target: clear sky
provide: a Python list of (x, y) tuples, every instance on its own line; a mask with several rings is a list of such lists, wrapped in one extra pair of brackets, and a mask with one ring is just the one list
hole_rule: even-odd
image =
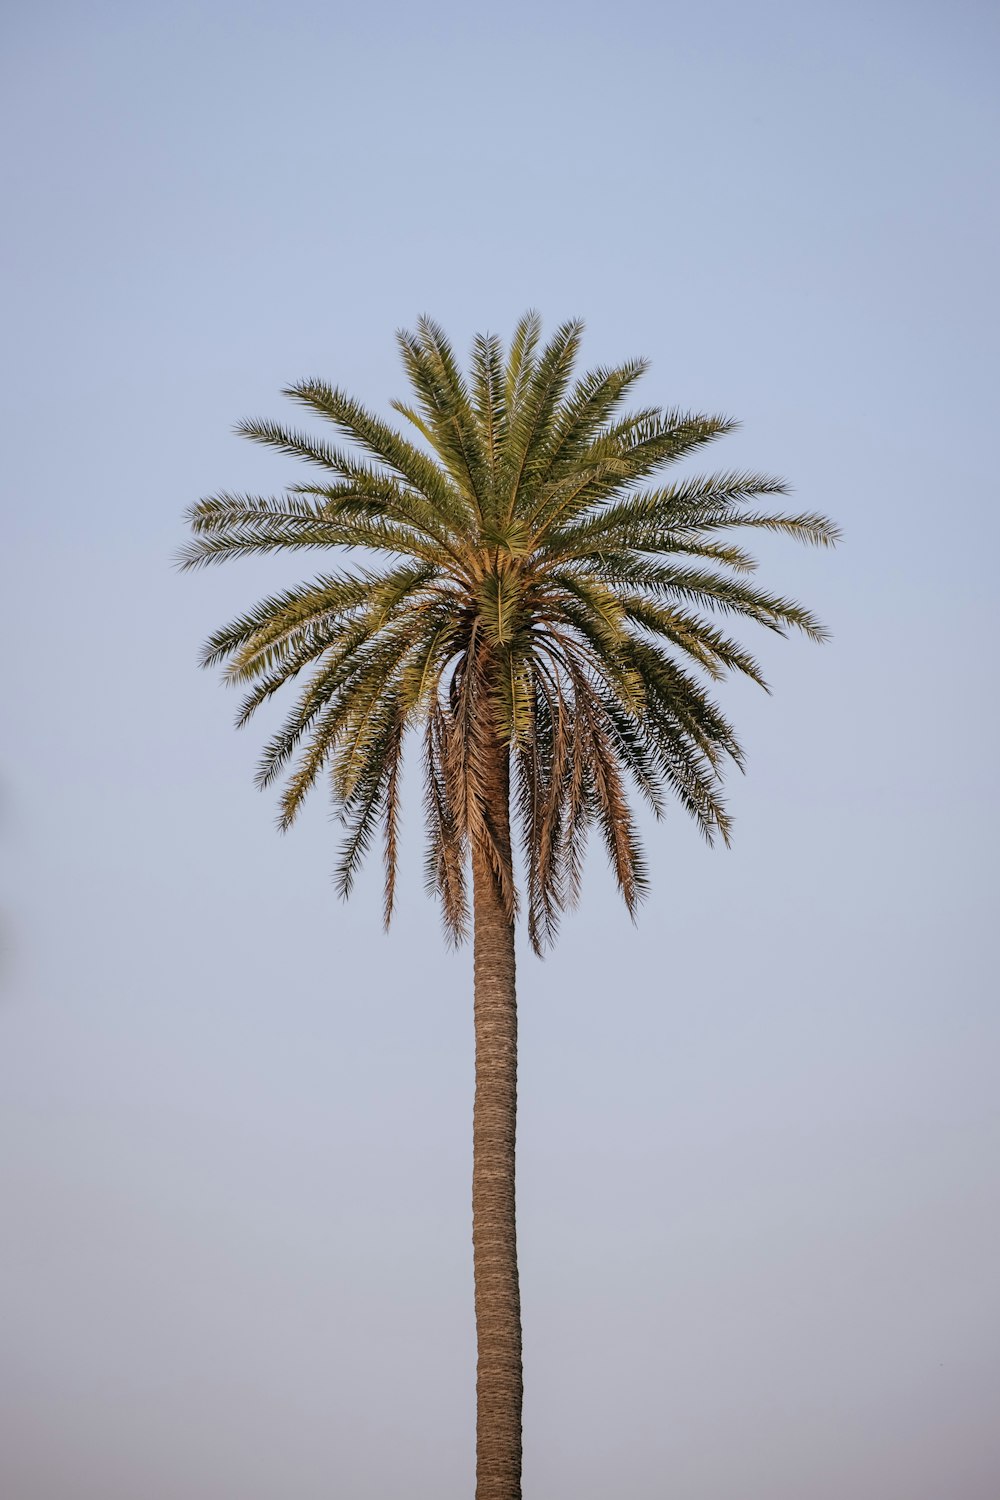
[(847, 538), (835, 555), (767, 545), (766, 578), (816, 607), (835, 633), (831, 646), (758, 641), (775, 691), (724, 690), (749, 750), (749, 775), (732, 787), (736, 848), (709, 853), (680, 812), (646, 833), (655, 889), (634, 931), (594, 851), (583, 906), (549, 960), (521, 962), (520, 1214), (526, 1361), (525, 1496), (544, 1500), (994, 1500), (1000, 1492), (1000, 1015), (995, 992), (996, 797), (997, 11), (981, 4), (458, 4), (18, 4), (3, 19), (3, 681), (0, 1109), (1, 1485), (5, 1500), (467, 1500), (471, 1493), (474, 1359), (469, 1198), (472, 1082), (471, 956), (446, 952), (423, 885), (412, 801), (399, 924), (381, 936), (375, 871), (348, 908), (332, 892), (335, 830), (320, 798), (284, 840), (251, 776), (263, 729), (234, 734), (231, 700), (195, 663), (201, 638), (239, 608), (312, 564), (263, 563), (180, 577), (172, 567), (186, 504), (220, 487), (275, 488), (295, 471), (231, 435), (239, 417), (282, 414), (281, 385), (314, 374), (345, 384), (380, 410), (404, 389), (392, 332), (428, 311), (465, 347), (476, 329), (508, 333), (521, 310), (588, 319), (587, 360), (650, 357), (645, 399), (737, 414), (745, 425), (712, 458), (787, 474), (803, 507), (833, 514)]

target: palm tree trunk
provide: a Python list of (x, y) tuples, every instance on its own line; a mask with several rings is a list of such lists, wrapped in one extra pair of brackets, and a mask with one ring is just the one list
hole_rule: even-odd
[[(522, 1374), (520, 1304), (516, 1246), (515, 1201), (515, 1162), (517, 1023), (515, 976), (514, 920), (501, 895), (488, 855), (481, 849), (473, 849), (473, 874), (476, 1074), (473, 1157), (473, 1242), (478, 1359), (477, 1382), (477, 1500), (520, 1500)], [(506, 746), (491, 745), (487, 810), (495, 849), (510, 867), (509, 760)]]

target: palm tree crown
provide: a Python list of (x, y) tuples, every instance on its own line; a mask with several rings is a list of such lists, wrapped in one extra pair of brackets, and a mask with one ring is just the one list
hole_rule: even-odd
[(495, 795), (488, 784), (489, 743), (509, 747), (529, 936), (538, 952), (555, 934), (560, 914), (578, 895), (584, 839), (591, 824), (602, 834), (624, 901), (633, 912), (648, 881), (628, 796), (634, 788), (659, 816), (668, 795), (679, 799), (708, 839), (730, 837), (720, 786), (726, 763), (742, 763), (737, 737), (708, 692), (708, 682), (736, 670), (765, 687), (757, 662), (712, 616), (742, 616), (781, 634), (793, 629), (822, 640), (823, 628), (805, 608), (756, 585), (753, 558), (731, 538), (735, 529), (765, 529), (826, 546), (837, 530), (821, 515), (776, 513), (765, 507), (787, 487), (768, 475), (732, 471), (662, 482), (659, 472), (735, 427), (729, 418), (647, 408), (621, 415), (624, 400), (647, 367), (641, 359), (572, 378), (583, 325), (569, 321), (543, 348), (536, 314), (520, 321), (508, 352), (493, 335), (477, 337), (464, 375), (442, 330), (428, 318), (397, 338), (413, 391), (412, 404), (392, 403), (415, 432), (409, 438), (321, 379), (296, 383), (284, 393), (352, 441), (353, 450), (267, 420), (240, 423), (240, 434), (311, 464), (319, 475), (275, 498), (221, 492), (193, 506), (184, 566), (285, 549), (361, 548), (365, 560), (268, 598), (210, 638), (204, 664), (225, 662), (227, 679), (247, 686), (240, 725), (279, 689), (308, 673), (293, 709), (265, 748), (257, 780), (265, 786), (286, 772), (280, 823), (288, 827), (317, 778), (327, 772), (348, 830), (337, 877), (344, 895), (380, 826), (385, 838), (385, 921), (394, 899), (401, 756), (409, 728), (423, 734), (428, 883), (441, 899), (447, 931), (458, 940), (467, 929), (466, 870), (471, 847), (486, 849), (504, 908), (512, 918), (518, 902), (508, 840), (497, 833)]

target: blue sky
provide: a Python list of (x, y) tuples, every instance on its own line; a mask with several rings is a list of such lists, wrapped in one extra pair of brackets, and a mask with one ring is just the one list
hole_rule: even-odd
[(468, 1495), (472, 1460), (470, 955), (447, 953), (421, 883), (417, 802), (410, 800), (399, 922), (381, 936), (375, 872), (345, 908), (331, 889), (336, 831), (320, 798), (284, 840), (251, 777), (261, 731), (232, 732), (232, 702), (195, 660), (210, 629), (302, 566), (271, 562), (183, 577), (172, 568), (186, 504), (218, 488), (273, 489), (294, 471), (231, 435), (239, 417), (281, 414), (283, 384), (314, 373), (344, 384), (381, 411), (404, 389), (392, 332), (428, 311), (465, 347), (477, 329), (508, 333), (524, 308), (588, 319), (587, 362), (647, 355), (646, 400), (736, 414), (744, 425), (712, 458), (786, 474), (802, 507), (831, 513), (846, 535), (836, 555), (763, 546), (766, 578), (814, 606), (834, 631), (830, 646), (758, 641), (775, 695), (728, 684), (723, 696), (748, 745), (749, 775), (731, 788), (736, 847), (709, 853), (679, 812), (645, 834), (654, 892), (633, 930), (594, 851), (583, 904), (550, 959), (521, 961), (520, 1214), (525, 1299), (525, 1495), (693, 1500), (992, 1499), (1000, 1483), (998, 1016), (989, 932), (995, 904), (997, 17), (986, 5), (456, 6), (12, 6), (3, 25), (4, 493), (5, 735), (1, 763), (5, 976), (0, 1067), (6, 1491), (18, 1500), (187, 1500)]

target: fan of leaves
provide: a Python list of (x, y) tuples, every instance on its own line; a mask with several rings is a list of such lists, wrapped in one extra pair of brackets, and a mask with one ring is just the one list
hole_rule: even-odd
[(274, 498), (221, 492), (192, 507), (184, 567), (288, 549), (361, 549), (362, 562), (267, 598), (211, 637), (202, 658), (247, 690), (237, 721), (242, 726), (271, 695), (304, 675), (295, 705), (264, 750), (257, 781), (266, 787), (285, 774), (280, 821), (287, 828), (320, 775), (327, 774), (348, 831), (337, 878), (345, 896), (379, 828), (385, 839), (385, 922), (394, 902), (401, 757), (409, 728), (423, 734), (428, 883), (440, 897), (447, 931), (458, 941), (468, 929), (467, 866), (471, 847), (485, 848), (509, 914), (516, 910), (515, 874), (495, 828), (508, 820), (489, 778), (490, 751), (507, 746), (522, 853), (529, 937), (538, 952), (554, 937), (561, 911), (578, 897), (584, 841), (591, 824), (602, 834), (624, 901), (633, 912), (648, 881), (629, 800), (634, 789), (659, 816), (668, 797), (677, 798), (709, 839), (730, 837), (720, 789), (725, 762), (742, 763), (735, 734), (706, 687), (733, 670), (766, 687), (756, 660), (719, 624), (719, 617), (744, 617), (782, 635), (792, 628), (820, 640), (824, 629), (804, 607), (756, 585), (753, 558), (732, 538), (735, 531), (760, 529), (827, 546), (837, 530), (821, 515), (776, 513), (767, 507), (787, 486), (764, 473), (724, 472), (663, 483), (661, 472), (734, 428), (729, 418), (650, 408), (621, 413), (626, 398), (647, 367), (639, 360), (572, 378), (583, 325), (566, 322), (544, 348), (534, 313), (521, 319), (508, 351), (495, 336), (477, 336), (464, 374), (443, 331), (428, 318), (397, 338), (413, 396), (392, 406), (412, 429), (409, 437), (321, 379), (296, 383), (283, 393), (333, 429), (334, 440), (267, 421), (245, 421), (240, 434), (309, 464), (315, 476)]

